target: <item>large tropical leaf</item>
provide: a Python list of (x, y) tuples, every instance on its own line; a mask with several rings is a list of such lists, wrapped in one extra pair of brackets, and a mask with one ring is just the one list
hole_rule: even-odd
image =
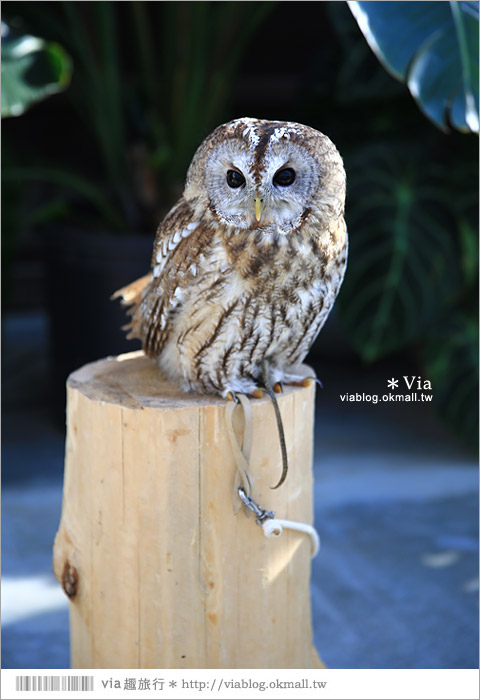
[(420, 149), (414, 152), (387, 144), (383, 147), (363, 148), (346, 161), (349, 185), (347, 208), (347, 222), (350, 234), (350, 251), (346, 277), (339, 299), (339, 309), (348, 335), (361, 356), (368, 362), (398, 350), (416, 338), (422, 330), (438, 316), (458, 291), (461, 279), (455, 235), (455, 222), (445, 205), (445, 190), (434, 166)]
[(432, 381), (433, 400), (438, 412), (454, 430), (457, 435), (476, 447), (478, 440), (478, 423), (479, 419), (478, 400), (479, 367), (478, 354), (478, 344), (479, 340), (477, 315), (470, 317), (462, 312), (451, 312), (440, 319), (439, 323), (428, 330), (423, 349), (423, 361), (426, 375)]
[(31, 105), (48, 96), (63, 90), (69, 85), (72, 71), (70, 58), (60, 45), (29, 35), (13, 36), (7, 26), (2, 22), (1, 67), (1, 116), (18, 116), (24, 113)]
[(479, 13), (478, 2), (448, 2), (441, 0), (408, 2), (400, 1), (374, 1), (348, 2), (349, 6), (370, 46), (386, 69), (398, 79), (407, 83), (411, 93), (424, 113), (440, 128), (446, 129), (449, 123), (458, 130), (478, 132), (479, 89), (478, 50)]

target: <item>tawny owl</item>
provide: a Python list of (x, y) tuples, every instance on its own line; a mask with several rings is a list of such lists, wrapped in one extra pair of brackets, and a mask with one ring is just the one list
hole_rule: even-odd
[(251, 394), (264, 383), (266, 366), (270, 384), (299, 380), (297, 367), (303, 360), (332, 308), (344, 275), (347, 255), (347, 234), (344, 220), (345, 176), (341, 155), (328, 137), (310, 127), (295, 123), (244, 118), (219, 126), (202, 142), (189, 166), (183, 196), (160, 223), (154, 246), (151, 274), (117, 292), (125, 305), (131, 305), (131, 337), (140, 337), (145, 353), (156, 360), (161, 369), (185, 391), (226, 396), (238, 392)]

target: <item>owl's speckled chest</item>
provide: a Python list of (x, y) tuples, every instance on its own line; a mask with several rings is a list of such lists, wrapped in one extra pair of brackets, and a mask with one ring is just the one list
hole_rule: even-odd
[(252, 392), (259, 383), (262, 360), (267, 357), (271, 366), (271, 381), (287, 381), (295, 366), (301, 363), (327, 316), (334, 301), (343, 277), (346, 261), (346, 234), (343, 220), (337, 229), (320, 237), (261, 237), (254, 231), (231, 233), (220, 229), (195, 260), (195, 275), (182, 290), (181, 301), (172, 317), (169, 339), (158, 359), (159, 365), (178, 380), (185, 389), (203, 393)]

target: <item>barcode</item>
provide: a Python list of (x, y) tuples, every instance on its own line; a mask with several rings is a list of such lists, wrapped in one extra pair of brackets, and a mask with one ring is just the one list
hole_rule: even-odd
[(16, 676), (16, 691), (94, 691), (94, 676)]

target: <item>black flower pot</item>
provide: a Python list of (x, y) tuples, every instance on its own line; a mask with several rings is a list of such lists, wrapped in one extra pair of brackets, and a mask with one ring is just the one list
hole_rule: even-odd
[(50, 324), (51, 400), (54, 419), (63, 426), (65, 422), (65, 381), (71, 372), (86, 363), (107, 356), (140, 349), (139, 341), (126, 339), (126, 333), (120, 329), (129, 321), (118, 300), (112, 302), (111, 295), (118, 289), (149, 272), (154, 235), (114, 234), (85, 230), (56, 227), (43, 232), (46, 273), (46, 292)]

